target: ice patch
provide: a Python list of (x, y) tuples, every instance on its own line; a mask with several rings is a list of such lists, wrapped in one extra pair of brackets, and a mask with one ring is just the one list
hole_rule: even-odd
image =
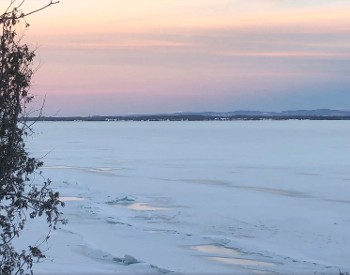
[(161, 211), (168, 210), (171, 208), (159, 207), (153, 206), (147, 203), (134, 203), (132, 204), (127, 206), (128, 209), (139, 211)]
[(218, 244), (213, 244), (209, 245), (200, 245), (188, 247), (192, 250), (203, 253), (208, 255), (202, 256), (208, 260), (220, 263), (234, 265), (249, 266), (266, 267), (271, 267), (277, 265), (274, 263), (258, 259), (251, 259), (243, 258), (246, 254), (243, 253), (236, 249), (232, 248), (225, 247)]
[(237, 250), (217, 245), (200, 245), (198, 246), (193, 246), (189, 248), (191, 249), (200, 252), (204, 253), (213, 254), (217, 254), (231, 256), (237, 256), (242, 254)]
[(64, 197), (60, 197), (60, 200), (64, 202), (75, 201), (81, 201), (85, 200), (84, 198), (71, 196), (62, 196)]
[(106, 202), (106, 204), (114, 206), (126, 206), (126, 208), (130, 210), (141, 211), (163, 211), (172, 209), (168, 207), (159, 206), (158, 204), (164, 205), (162, 204), (167, 201), (165, 198), (161, 198), (157, 197), (152, 199), (153, 202), (137, 202), (135, 201), (140, 200), (135, 197), (131, 196), (125, 196)]
[(237, 265), (252, 266), (262, 266), (266, 267), (277, 266), (273, 263), (267, 262), (254, 260), (237, 258), (216, 257), (205, 257), (206, 259), (217, 262), (227, 264)]

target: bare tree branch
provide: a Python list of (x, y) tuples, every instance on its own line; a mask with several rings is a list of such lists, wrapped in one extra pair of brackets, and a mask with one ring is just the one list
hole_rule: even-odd
[(28, 13), (22, 15), (18, 18), (16, 19), (18, 19), (29, 16), (30, 15), (36, 13), (45, 9), (53, 5), (60, 3), (60, 1), (53, 1), (51, 0), (50, 3), (49, 3), (46, 5), (38, 9), (32, 11)]
[[(5, 20), (12, 19), (16, 20), (24, 18), (29, 16), (33, 14), (41, 11), (53, 5), (58, 4), (61, 2), (59, 1), (55, 1), (51, 0), (48, 4), (40, 8), (34, 10), (27, 13), (21, 13), (18, 15), (16, 15), (9, 11), (13, 5), (16, 1), (17, 0), (11, 0), (11, 2), (10, 4), (4, 13), (0, 16), (0, 20)], [(16, 7), (13, 9), (17, 9), (17, 10), (24, 4), (25, 0), (21, 0), (23, 1)]]

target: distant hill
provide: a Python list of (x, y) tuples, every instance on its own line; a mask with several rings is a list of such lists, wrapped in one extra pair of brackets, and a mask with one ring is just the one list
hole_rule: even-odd
[(350, 111), (339, 110), (323, 109), (317, 109), (315, 110), (303, 110), (289, 111), (285, 111), (281, 112), (281, 114), (286, 115), (290, 115), (317, 116), (350, 116)]
[(331, 117), (338, 116), (340, 117), (345, 116), (350, 116), (350, 111), (339, 110), (325, 109), (317, 109), (313, 110), (290, 110), (279, 112), (250, 111), (242, 110), (230, 112), (212, 112), (190, 113), (186, 113), (189, 114), (199, 114), (207, 116), (255, 116), (262, 117), (267, 116), (269, 117), (274, 116), (278, 117), (291, 116), (333, 116)]
[(62, 117), (51, 117), (29, 118), (29, 120), (48, 121), (162, 121), (166, 120), (173, 121), (183, 121), (187, 120), (189, 121), (224, 120), (261, 120), (265, 119), (280, 120), (293, 119), (326, 120), (350, 120), (350, 111), (326, 109), (318, 109), (314, 110), (290, 110), (279, 112), (249, 111), (242, 110), (229, 112), (183, 112), (167, 114), (142, 114), (136, 115), (114, 116), (92, 116), (84, 117), (80, 116)]

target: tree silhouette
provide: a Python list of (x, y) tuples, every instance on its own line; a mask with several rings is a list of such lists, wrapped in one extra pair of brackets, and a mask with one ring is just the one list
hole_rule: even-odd
[(33, 71), (33, 59), (36, 53), (29, 49), (28, 45), (21, 43), (20, 36), (16, 31), (21, 24), (30, 27), (25, 18), (33, 13), (37, 12), (59, 2), (51, 1), (39, 9), (25, 13), (20, 10), (25, 0), (10, 0), (9, 5), (0, 17), (0, 130), (0, 274), (6, 275), (11, 274), (32, 274), (32, 267), (34, 262), (39, 261), (45, 257), (38, 245), (28, 245), (27, 249), (18, 251), (14, 244), (15, 239), (19, 238), (25, 227), (28, 218), (32, 219), (43, 216), (47, 218), (48, 232), (44, 239), (48, 239), (51, 231), (56, 228), (57, 223), (66, 221), (61, 219), (61, 213), (59, 208), (65, 204), (59, 200), (59, 193), (53, 191), (50, 187), (51, 181), (43, 179), (43, 183), (38, 184), (34, 179), (34, 174), (40, 174), (38, 169), (44, 164), (39, 160), (30, 156), (25, 147), (25, 138), (32, 133), (31, 128), (25, 120), (25, 107), (33, 98), (29, 93)]

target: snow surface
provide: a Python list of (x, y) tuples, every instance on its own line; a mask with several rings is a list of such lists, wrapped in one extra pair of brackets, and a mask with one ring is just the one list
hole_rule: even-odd
[[(220, 121), (212, 122), (41, 122), (35, 124), (35, 133), (27, 144), (31, 152), (45, 161), (44, 176), (52, 179), (55, 187), (61, 194), (66, 204), (64, 211), (69, 223), (55, 231), (45, 248), (48, 259), (35, 266), (36, 274), (312, 274), (350, 272), (350, 178), (350, 121)], [(26, 233), (33, 241), (44, 232), (44, 222), (34, 221), (27, 226)]]

